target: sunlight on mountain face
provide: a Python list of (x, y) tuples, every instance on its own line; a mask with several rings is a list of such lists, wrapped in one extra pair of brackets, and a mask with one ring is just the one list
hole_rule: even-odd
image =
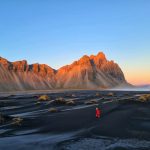
[(59, 69), (60, 70), (55, 70), (48, 66), (44, 64), (36, 64), (28, 65), (26, 60), (21, 61), (11, 62), (10, 62), (3, 58), (0, 58), (0, 64), (1, 64), (0, 68), (2, 76), (0, 81), (1, 85), (0, 89), (3, 91), (10, 90), (8, 91), (15, 90), (32, 90), (37, 89), (41, 90), (45, 89), (66, 88), (93, 89), (98, 88), (105, 89), (115, 87), (120, 85), (129, 86), (125, 79), (124, 75), (122, 71), (118, 65), (113, 61), (108, 61), (105, 56), (104, 53), (100, 52), (95, 56), (93, 55), (89, 56), (85, 55), (77, 61), (74, 62), (70, 65), (65, 66)]

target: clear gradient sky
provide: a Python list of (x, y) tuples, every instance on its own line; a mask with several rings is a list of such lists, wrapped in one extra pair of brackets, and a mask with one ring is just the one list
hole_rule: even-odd
[(123, 71), (128, 82), (135, 84), (150, 84), (150, 0), (0, 0), (0, 56), (4, 57), (11, 61), (25, 59), (27, 59), (29, 63), (33, 63), (37, 62), (41, 63), (45, 63), (56, 69), (64, 65), (68, 64), (84, 55), (96, 54), (100, 51), (103, 51), (106, 55), (108, 59), (112, 59), (119, 64)]

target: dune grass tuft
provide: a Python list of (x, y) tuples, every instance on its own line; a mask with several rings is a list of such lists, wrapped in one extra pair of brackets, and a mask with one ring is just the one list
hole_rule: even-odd
[(12, 119), (12, 123), (15, 125), (21, 126), (21, 125), (23, 121), (23, 119), (19, 117), (14, 118)]
[(66, 105), (75, 105), (75, 101), (71, 100), (67, 100), (69, 101), (66, 101)]
[(139, 101), (144, 102), (150, 101), (150, 94), (143, 94), (145, 95), (141, 95), (138, 99)]
[(99, 97), (100, 95), (101, 94), (97, 92), (95, 95), (95, 96)]
[(48, 111), (52, 113), (58, 112), (58, 109), (56, 108), (50, 108)]
[(51, 100), (49, 99), (51, 98), (47, 95), (41, 95), (38, 99), (38, 100), (43, 101)]
[(66, 104), (66, 100), (62, 97), (58, 97), (58, 99), (57, 97), (55, 101), (56, 103), (57, 104)]
[(108, 96), (114, 96), (114, 94), (115, 93), (112, 92), (108, 93)]
[(83, 104), (89, 105), (94, 104), (98, 104), (98, 101), (96, 100), (88, 100), (90, 101), (85, 101), (85, 103)]

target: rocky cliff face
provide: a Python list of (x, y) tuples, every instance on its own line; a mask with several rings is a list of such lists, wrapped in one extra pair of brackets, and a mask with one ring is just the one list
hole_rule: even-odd
[(90, 89), (97, 88), (109, 88), (117, 86), (123, 84), (127, 84), (123, 73), (118, 65), (112, 61), (108, 61), (102, 51), (95, 56), (94, 55), (88, 56), (86, 55), (77, 61), (74, 62), (70, 65), (65, 66), (59, 69), (60, 70), (55, 70), (48, 66), (44, 64), (36, 64), (28, 65), (27, 60), (13, 62), (9, 62), (9, 61), (1, 57), (0, 58), (0, 91), (25, 90), (37, 90), (61, 88), (86, 88)]
[(55, 70), (48, 66), (44, 64), (35, 64), (29, 65), (28, 66), (27, 61), (23, 60), (23, 61), (10, 62), (5, 59), (1, 57), (0, 60), (0, 91), (4, 91), (23, 90), (36, 90), (47, 89), (51, 89), (55, 87)]
[(58, 82), (57, 83), (57, 87), (60, 88), (108, 88), (113, 87), (126, 82), (123, 73), (117, 64), (112, 61), (108, 61), (105, 56), (101, 51), (98, 55), (94, 56), (95, 55), (87, 56), (83, 56), (82, 58), (70, 65), (60, 68), (57, 73), (56, 76)]

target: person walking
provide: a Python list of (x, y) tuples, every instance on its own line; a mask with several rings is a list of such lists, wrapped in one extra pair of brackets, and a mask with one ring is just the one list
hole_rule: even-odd
[(101, 112), (101, 111), (97, 106), (96, 108), (96, 118), (100, 118)]

